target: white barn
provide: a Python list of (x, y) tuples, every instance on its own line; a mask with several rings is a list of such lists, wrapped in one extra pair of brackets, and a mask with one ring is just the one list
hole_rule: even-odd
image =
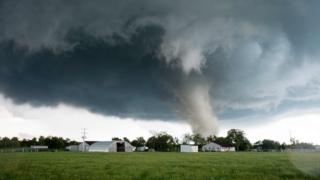
[(85, 152), (89, 151), (89, 147), (93, 144), (97, 142), (98, 141), (86, 141), (84, 142), (83, 142), (78, 145), (79, 151), (87, 151)]
[(196, 145), (180, 145), (180, 152), (198, 152), (198, 146)]
[(90, 145), (91, 145), (97, 141), (86, 141), (84, 142), (79, 143), (81, 144), (75, 145), (71, 145), (66, 147), (67, 150), (72, 151), (85, 151), (85, 152), (89, 151), (89, 149)]
[(203, 152), (223, 152), (230, 151), (234, 152), (235, 151), (235, 147), (224, 145), (220, 145), (216, 143), (212, 142), (210, 143), (209, 143), (203, 146), (202, 149)]
[(89, 152), (133, 152), (135, 149), (136, 148), (129, 143), (125, 141), (98, 141), (89, 146)]

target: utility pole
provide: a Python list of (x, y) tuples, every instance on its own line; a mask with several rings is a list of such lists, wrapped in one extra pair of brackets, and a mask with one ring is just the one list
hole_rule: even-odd
[(85, 139), (87, 138), (86, 135), (86, 128), (83, 128), (83, 134), (82, 138), (83, 142), (82, 143), (82, 151), (85, 152)]

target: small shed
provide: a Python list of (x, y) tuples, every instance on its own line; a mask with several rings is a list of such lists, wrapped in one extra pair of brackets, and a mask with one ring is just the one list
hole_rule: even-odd
[(129, 143), (125, 141), (98, 141), (89, 146), (89, 152), (133, 152), (135, 149), (136, 148)]
[(210, 142), (212, 143), (209, 143), (205, 145), (202, 147), (202, 151), (207, 152), (220, 152), (231, 151), (235, 151), (235, 147), (234, 147), (227, 145), (221, 145), (214, 142)]
[(32, 145), (30, 146), (31, 150), (31, 151), (35, 151), (36, 152), (40, 151), (44, 151), (48, 150), (48, 146), (42, 145)]
[(135, 150), (139, 152), (143, 152), (148, 150), (148, 147), (146, 146), (139, 146), (138, 148), (137, 146)]
[(196, 145), (180, 145), (180, 152), (198, 152), (198, 146)]

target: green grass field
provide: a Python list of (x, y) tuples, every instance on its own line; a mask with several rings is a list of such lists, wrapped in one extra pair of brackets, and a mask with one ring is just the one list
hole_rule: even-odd
[(154, 153), (82, 153), (60, 152), (40, 152), (38, 153), (0, 153), (0, 179), (102, 179), (135, 179), (139, 180), (144, 179), (269, 179), (273, 180), (278, 179), (320, 179), (320, 153), (296, 153), (292, 154), (286, 153), (252, 153), (254, 152), (238, 153), (162, 153), (158, 152)]

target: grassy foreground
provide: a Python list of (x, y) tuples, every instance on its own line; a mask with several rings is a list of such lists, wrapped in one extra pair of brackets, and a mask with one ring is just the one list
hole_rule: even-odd
[[(320, 153), (308, 153), (295, 155), (284, 153), (191, 153), (92, 153), (51, 152), (42, 152), (40, 153), (0, 153), (0, 179), (138, 179), (136, 180), (145, 179), (274, 179), (320, 179)], [(311, 169), (312, 175), (300, 168), (296, 165), (306, 166)], [(310, 158), (312, 160), (311, 164), (303, 160)], [(300, 164), (299, 159), (303, 161)], [(293, 158), (297, 157), (298, 161)]]

